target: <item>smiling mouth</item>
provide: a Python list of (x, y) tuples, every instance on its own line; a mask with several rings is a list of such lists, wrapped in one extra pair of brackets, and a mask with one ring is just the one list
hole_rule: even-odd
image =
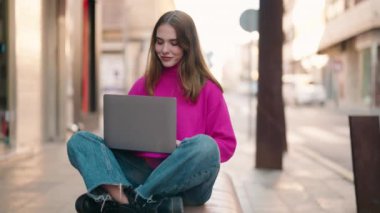
[(166, 61), (172, 60), (171, 59), (171, 57), (161, 57), (161, 60)]

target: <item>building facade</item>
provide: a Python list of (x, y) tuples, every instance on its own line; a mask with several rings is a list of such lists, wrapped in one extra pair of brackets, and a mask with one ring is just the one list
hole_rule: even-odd
[(126, 93), (134, 81), (144, 73), (149, 48), (151, 33), (155, 23), (164, 12), (175, 9), (175, 5), (174, 0), (108, 0), (103, 2), (102, 23), (102, 32), (101, 63), (102, 89), (105, 93), (109, 92)]
[(15, 153), (28, 153), (38, 151), (45, 142), (64, 142), (70, 134), (72, 127), (98, 131), (101, 127), (101, 114), (102, 110), (101, 101), (107, 79), (112, 74), (118, 81), (111, 80), (111, 85), (117, 86), (126, 92), (129, 84), (143, 72), (148, 46), (151, 31), (156, 20), (165, 11), (174, 9), (174, 4), (172, 0), (163, 1), (113, 0), (102, 1), (90, 0), (32, 0), (28, 1), (14, 0), (0, 0), (0, 159), (11, 156)]
[(286, 35), (284, 50), (284, 72), (303, 73), (310, 73), (325, 86), (329, 101), (340, 108), (367, 110), (372, 109), (380, 108), (380, 72), (379, 68), (380, 14), (380, 1), (376, 0), (327, 0), (321, 1), (285, 0), (284, 31)]
[[(83, 94), (84, 86), (82, 78), (84, 69), (97, 70), (96, 65), (90, 65), (90, 57), (84, 58), (86, 54), (92, 51), (96, 53), (97, 49), (90, 49), (91, 44), (84, 46), (83, 41), (90, 40), (91, 36), (85, 33), (85, 20), (94, 19), (95, 14), (84, 16), (92, 4), (94, 12), (96, 7), (100, 7), (93, 1), (56, 0), (58, 1), (42, 0), (21, 1), (17, 0), (1, 0), (2, 17), (0, 26), (1, 30), (2, 61), (1, 76), (1, 128), (0, 157), (6, 157), (14, 153), (25, 153), (34, 152), (40, 149), (42, 144), (47, 142), (66, 141), (68, 124), (80, 122), (85, 118), (86, 111), (83, 110)], [(87, 105), (91, 105), (89, 100)]]
[(380, 48), (380, 1), (376, 0), (329, 0), (326, 2), (325, 13), (326, 25), (324, 33), (319, 46), (319, 52), (328, 54), (330, 59), (324, 72), (325, 79), (329, 79), (337, 81), (336, 85), (333, 89), (336, 95), (339, 105), (357, 108), (380, 108), (380, 68), (379, 64), (380, 60), (379, 52)]

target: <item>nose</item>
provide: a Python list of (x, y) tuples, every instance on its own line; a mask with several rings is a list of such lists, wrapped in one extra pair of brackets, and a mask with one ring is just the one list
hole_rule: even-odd
[(168, 53), (169, 49), (168, 44), (166, 43), (164, 43), (162, 47), (162, 53)]

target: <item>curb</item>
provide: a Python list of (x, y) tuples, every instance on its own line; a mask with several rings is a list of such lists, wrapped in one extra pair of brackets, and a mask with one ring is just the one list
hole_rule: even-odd
[(347, 169), (328, 159), (322, 156), (316, 152), (308, 148), (299, 146), (297, 146), (292, 149), (316, 161), (322, 165), (326, 167), (334, 172), (343, 178), (353, 183), (354, 179), (354, 177), (353, 172)]

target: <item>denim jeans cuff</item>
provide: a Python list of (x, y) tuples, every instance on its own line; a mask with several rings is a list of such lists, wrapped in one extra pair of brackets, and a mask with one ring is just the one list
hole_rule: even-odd
[(133, 202), (134, 202), (139, 206), (145, 208), (152, 209), (156, 209), (161, 203), (163, 199), (156, 196), (152, 195), (148, 197), (143, 196), (139, 191), (138, 193), (138, 188), (132, 191), (134, 192), (131, 194), (133, 197)]
[(97, 188), (93, 190), (86, 193), (88, 196), (95, 200), (95, 202), (101, 202), (108, 201), (112, 200), (112, 198), (106, 191), (101, 189), (102, 188)]
[[(102, 184), (87, 192), (86, 194), (97, 202), (108, 201), (113, 200), (113, 199), (110, 195), (102, 186), (104, 184)], [(119, 184), (107, 184), (109, 185), (113, 185), (121, 187), (121, 188), (125, 194), (126, 192), (126, 190), (124, 189), (131, 188), (130, 186)]]

